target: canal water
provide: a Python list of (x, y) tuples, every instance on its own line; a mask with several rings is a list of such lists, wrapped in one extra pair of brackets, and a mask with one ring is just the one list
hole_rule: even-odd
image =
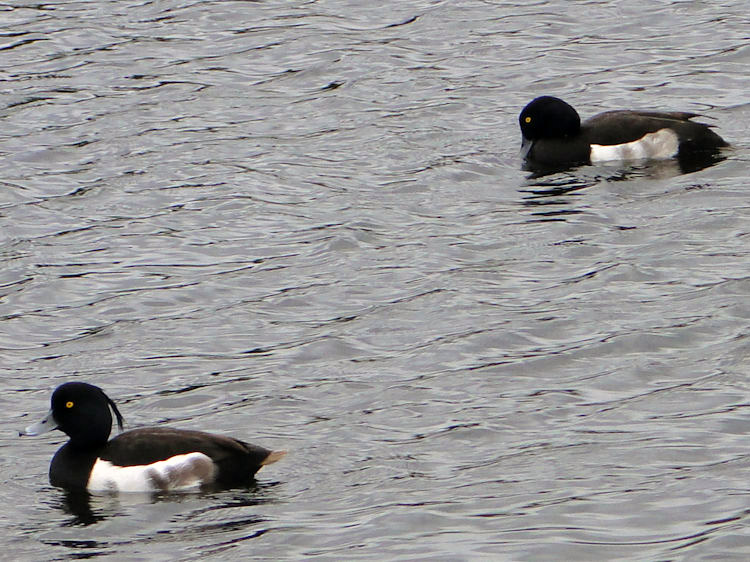
[[(12, 0), (0, 5), (0, 399), (2, 405), (0, 513), (2, 557), (12, 561), (110, 558), (120, 560), (603, 560), (748, 559), (750, 291), (748, 8), (744, 1), (627, 3), (610, 1), (409, 1), (385, 3), (325, 1), (56, 1), (39, 4)], [(129, 428), (155, 424), (214, 431), (289, 452), (283, 462), (261, 469), (252, 488), (167, 496), (73, 497), (49, 485), (46, 470), (63, 434), (19, 439), (17, 431), (47, 412), (51, 390), (71, 379), (98, 384), (117, 402)], [(700, 112), (732, 146), (718, 162), (686, 174), (674, 161), (592, 166), (535, 178), (520, 165), (517, 114), (528, 101), (543, 93), (563, 97), (585, 117), (616, 107)]]

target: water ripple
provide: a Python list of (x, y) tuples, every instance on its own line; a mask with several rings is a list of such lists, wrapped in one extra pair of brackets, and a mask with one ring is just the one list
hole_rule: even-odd
[[(408, 1), (387, 7), (311, 2), (171, 2), (8, 4), (0, 7), (0, 118), (0, 345), (8, 426), (16, 429), (47, 410), (50, 389), (71, 378), (99, 383), (119, 402), (129, 428), (159, 422), (220, 432), (291, 451), (285, 461), (263, 470), (256, 487), (175, 497), (71, 498), (46, 485), (46, 468), (61, 435), (31, 443), (6, 436), (3, 467), (7, 557), (15, 559), (51, 559), (100, 555), (167, 559), (235, 557), (361, 559), (403, 558), (458, 559), (747, 558), (745, 359), (748, 353), (746, 160), (746, 5), (656, 2), (650, 9), (618, 3)], [(587, 115), (621, 106), (705, 112), (734, 147), (719, 159), (687, 169), (678, 162), (589, 167), (539, 177), (520, 169), (518, 108), (542, 93), (561, 95)]]

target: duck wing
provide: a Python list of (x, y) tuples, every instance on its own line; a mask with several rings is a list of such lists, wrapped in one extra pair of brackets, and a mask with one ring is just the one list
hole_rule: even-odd
[(251, 478), (261, 466), (274, 462), (283, 456), (283, 452), (274, 451), (233, 438), (204, 432), (161, 427), (137, 429), (123, 433), (110, 440), (100, 452), (99, 457), (118, 466), (127, 466), (146, 465), (165, 460), (175, 456), (198, 452), (208, 456), (218, 468), (217, 480), (224, 483), (233, 483), (245, 481)]
[(664, 129), (672, 129), (677, 135), (680, 143), (694, 144), (696, 148), (726, 146), (727, 144), (720, 136), (710, 130), (710, 125), (690, 120), (701, 115), (687, 112), (664, 112), (617, 110), (601, 113), (585, 121), (582, 125), (581, 130), (590, 144), (607, 145), (615, 145), (627, 143), (641, 139), (644, 135)]

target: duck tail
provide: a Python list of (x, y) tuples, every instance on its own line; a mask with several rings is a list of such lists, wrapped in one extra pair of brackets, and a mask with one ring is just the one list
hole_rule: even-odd
[(271, 451), (265, 459), (261, 463), (262, 466), (274, 463), (278, 461), (284, 457), (288, 452), (284, 450), (280, 450), (278, 451)]

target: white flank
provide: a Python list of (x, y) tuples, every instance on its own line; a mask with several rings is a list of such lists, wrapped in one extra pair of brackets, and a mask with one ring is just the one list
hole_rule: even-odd
[(107, 461), (98, 458), (92, 469), (87, 486), (88, 491), (127, 492), (175, 491), (192, 489), (213, 481), (216, 469), (211, 459), (202, 453), (194, 453), (179, 455), (147, 465), (141, 465), (122, 467), (114, 465)]
[(660, 159), (666, 159), (674, 157), (679, 151), (679, 141), (676, 133), (670, 129), (662, 129), (653, 133), (647, 134), (642, 138), (632, 142), (616, 145), (591, 145), (590, 159), (592, 163), (617, 160)]

